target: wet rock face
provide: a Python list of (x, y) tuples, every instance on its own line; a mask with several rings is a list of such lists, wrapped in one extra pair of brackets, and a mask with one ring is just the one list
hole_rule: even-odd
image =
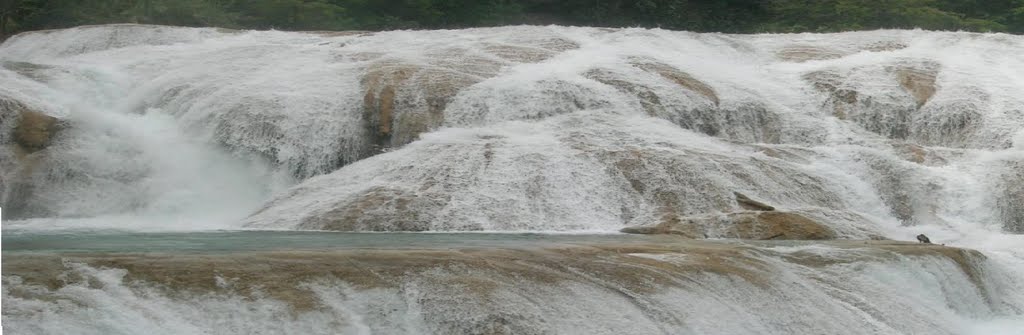
[(13, 135), (15, 143), (29, 153), (35, 152), (46, 148), (50, 145), (57, 132), (62, 128), (59, 119), (39, 112), (23, 109), (20, 114), (20, 119)]
[(1003, 177), (1002, 175), (1003, 184), (1000, 191), (1001, 195), (997, 197), (998, 201), (997, 205), (1003, 225), (1005, 231), (1020, 234), (1024, 234), (1024, 162), (1010, 162), (1006, 168)]
[(836, 59), (845, 56), (843, 52), (826, 48), (808, 45), (791, 45), (783, 48), (777, 52), (776, 56), (780, 59), (791, 62), (800, 63), (810, 61)]
[(23, 154), (28, 154), (42, 150), (49, 147), (57, 133), (67, 125), (56, 118), (35, 110), (17, 101), (0, 97), (0, 130), (4, 133), (0, 138), (4, 143), (16, 145), (19, 152)]
[(645, 71), (650, 73), (657, 74), (674, 83), (706, 98), (716, 106), (720, 104), (719, 96), (713, 88), (707, 84), (701, 81), (696, 79), (689, 74), (666, 64), (650, 60), (640, 59), (633, 59), (632, 65)]
[(399, 189), (373, 188), (358, 196), (358, 200), (332, 210), (304, 222), (299, 228), (340, 231), (424, 231), (431, 230), (434, 217), (446, 206), (451, 197), (443, 194), (427, 192), (409, 192)]
[(486, 43), (479, 47), (487, 56), (465, 48), (448, 48), (428, 52), (422, 64), (381, 59), (367, 67), (361, 82), (364, 91), (363, 102), (363, 119), (375, 150), (379, 150), (402, 146), (418, 139), (421, 133), (435, 130), (443, 124), (446, 118), (445, 111), (456, 95), (466, 88), (496, 75), (503, 66), (545, 61), (559, 53), (580, 47), (575, 42), (558, 38), (528, 39), (522, 44), (502, 44)]
[(381, 148), (398, 147), (418, 139), (419, 134), (436, 129), (443, 123), (445, 107), (459, 91), (486, 78), (478, 75), (492, 76), (499, 66), (495, 63), (483, 64), (472, 73), (462, 72), (474, 70), (469, 68), (451, 69), (439, 69), (407, 64), (395, 64), (384, 62), (371, 67), (362, 81), (366, 92), (364, 96), (364, 118), (372, 143)]
[[(683, 240), (660, 237), (636, 237), (626, 242), (561, 244), (533, 242), (520, 246), (445, 247), (439, 248), (399, 246), (357, 250), (348, 249), (197, 253), (113, 253), (75, 254), (25, 253), (4, 256), (4, 296), (14, 307), (5, 317), (5, 330), (35, 329), (40, 311), (61, 310), (61, 320), (87, 318), (110, 311), (114, 301), (142, 307), (146, 313), (114, 313), (114, 322), (166, 320), (168, 315), (152, 315), (153, 305), (195, 311), (195, 328), (214, 333), (229, 333), (253, 322), (276, 333), (308, 328), (348, 334), (344, 326), (353, 322), (374, 333), (496, 334), (595, 333), (599, 332), (657, 334), (672, 332), (702, 334), (723, 332), (733, 334), (757, 333), (767, 329), (775, 333), (815, 333), (832, 330), (820, 327), (821, 320), (840, 325), (833, 334), (852, 334), (869, 332), (927, 333), (935, 324), (902, 321), (920, 319), (934, 310), (909, 309), (907, 313), (879, 313), (879, 322), (864, 326), (864, 311), (885, 311), (906, 306), (908, 296), (889, 277), (877, 279), (879, 271), (908, 272), (894, 278), (916, 286), (936, 285), (928, 294), (975, 309), (995, 308), (996, 302), (986, 302), (985, 296), (1004, 293), (984, 283), (984, 256), (974, 250), (887, 241), (831, 241), (808, 243), (789, 241), (744, 241), (740, 243)], [(751, 314), (771, 316), (750, 329), (742, 324)], [(296, 328), (271, 328), (298, 319)], [(775, 329), (764, 326), (781, 319), (790, 320)], [(729, 310), (709, 310), (707, 306), (725, 306)], [(850, 296), (859, 304), (851, 311)], [(352, 314), (368, 316), (353, 321)], [(840, 299), (829, 294), (843, 291)], [(737, 322), (717, 322), (725, 317)], [(246, 313), (250, 307), (262, 313)], [(685, 322), (696, 319), (716, 322)]]
[(885, 52), (898, 50), (906, 48), (908, 46), (902, 42), (891, 40), (878, 40), (867, 44), (861, 43), (856, 43), (839, 48), (835, 46), (831, 47), (806, 44), (794, 44), (784, 46), (775, 53), (777, 58), (787, 62), (800, 63), (812, 61), (824, 61), (841, 58), (863, 51), (868, 52)]
[[(635, 234), (665, 234), (678, 235), (690, 238), (730, 238), (764, 240), (828, 240), (840, 237), (839, 233), (830, 228), (828, 224), (837, 224), (838, 222), (822, 222), (799, 213), (776, 210), (773, 206), (754, 200), (739, 192), (733, 192), (736, 201), (743, 210), (729, 213), (688, 216), (680, 216), (670, 209), (664, 210), (660, 218), (661, 222), (655, 225), (628, 227), (621, 229), (621, 232)], [(819, 219), (835, 213), (829, 213), (825, 215), (816, 215)]]
[(729, 220), (733, 222), (734, 227), (726, 231), (725, 236), (734, 234), (740, 238), (769, 240), (773, 239), (796, 240), (824, 240), (837, 238), (836, 234), (825, 224), (817, 222), (797, 213), (777, 212), (759, 212), (755, 213), (736, 213), (728, 215)]
[[(712, 86), (679, 69), (663, 63), (643, 58), (632, 58), (628, 64), (640, 72), (627, 74), (607, 69), (593, 69), (583, 73), (584, 77), (591, 79), (612, 87), (626, 95), (635, 97), (643, 110), (647, 115), (668, 120), (684, 128), (713, 136), (746, 142), (778, 143), (780, 139), (781, 125), (780, 118), (760, 103), (751, 102), (723, 105), (718, 93)], [(679, 97), (685, 97), (682, 102)]]
[(668, 234), (679, 235), (691, 238), (730, 238), (764, 240), (827, 240), (837, 238), (837, 234), (825, 224), (817, 222), (801, 214), (789, 212), (773, 212), (754, 211), (730, 213), (719, 215), (684, 217), (671, 217), (656, 226), (628, 227), (620, 230), (625, 233), (642, 234)]
[[(674, 218), (735, 211), (741, 207), (732, 190), (758, 190), (745, 205), (752, 206), (755, 200), (790, 206), (844, 209), (845, 204), (829, 186), (829, 181), (802, 170), (799, 165), (778, 159), (741, 153), (749, 149), (738, 145), (711, 152), (706, 150), (708, 137), (688, 132), (677, 138), (678, 127), (662, 120), (641, 119), (596, 112), (552, 118), (524, 128), (514, 123), (509, 130), (443, 130), (402, 149), (356, 163), (324, 177), (312, 179), (283, 194), (246, 220), (249, 227), (280, 227), (350, 231), (503, 230), (557, 229), (562, 230), (602, 229), (616, 230), (629, 225), (653, 224)], [(646, 132), (630, 133), (623, 130), (641, 126)], [(770, 205), (761, 204), (760, 209), (766, 210)], [(791, 185), (800, 185), (798, 192)]]
[(47, 215), (46, 205), (32, 198), (37, 186), (34, 174), (46, 171), (46, 149), (50, 147), (67, 124), (59, 119), (34, 110), (22, 103), (11, 99), (0, 98), (0, 160), (0, 202), (5, 210), (5, 215), (10, 218)]
[(49, 79), (49, 75), (45, 72), (54, 68), (50, 66), (37, 64), (27, 62), (5, 61), (0, 61), (0, 67), (7, 69), (32, 79), (39, 81), (44, 81)]
[(925, 63), (919, 66), (898, 66), (889, 71), (895, 74), (900, 86), (913, 97), (919, 108), (923, 106), (933, 97), (936, 92), (936, 86), (935, 82), (939, 67), (936, 63)]
[[(978, 107), (965, 102), (949, 101), (933, 104), (928, 104), (935, 98), (939, 88), (936, 83), (936, 78), (941, 71), (940, 65), (930, 61), (909, 60), (893, 64), (862, 67), (844, 70), (834, 69), (812, 72), (802, 76), (815, 90), (826, 95), (825, 108), (838, 118), (856, 123), (865, 129), (892, 139), (912, 141), (922, 145), (940, 145), (958, 147), (964, 146), (977, 130), (977, 124), (982, 121)], [(869, 87), (860, 81), (866, 76), (889, 78), (891, 83), (874, 83)]]

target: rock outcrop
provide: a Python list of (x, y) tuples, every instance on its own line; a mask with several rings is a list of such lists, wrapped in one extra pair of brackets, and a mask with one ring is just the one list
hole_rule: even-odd
[(372, 143), (378, 151), (401, 146), (418, 139), (419, 134), (437, 129), (445, 120), (445, 109), (458, 93), (466, 88), (496, 75), (503, 66), (544, 61), (561, 52), (580, 47), (575, 42), (557, 38), (541, 38), (527, 41), (524, 45), (502, 44), (484, 44), (481, 50), (492, 54), (484, 56), (468, 48), (450, 48), (428, 52), (423, 63), (415, 63), (381, 59), (368, 66), (361, 80), (363, 91), (363, 118)]
[(52, 142), (54, 138), (66, 125), (57, 118), (35, 110), (24, 104), (15, 100), (0, 97), (0, 126), (5, 134), (0, 136), (4, 144), (16, 146), (16, 150), (23, 154), (29, 154), (47, 148)]
[(55, 136), (63, 127), (57, 118), (39, 112), (26, 109), (21, 110), (18, 125), (14, 130), (14, 142), (23, 150), (27, 153), (32, 153), (49, 147)]
[[(826, 99), (823, 107), (835, 117), (856, 123), (867, 130), (895, 140), (909, 140), (921, 145), (943, 145), (962, 146), (971, 136), (980, 117), (972, 106), (957, 106), (955, 100), (934, 106), (928, 105), (936, 96), (939, 88), (936, 79), (942, 67), (937, 63), (923, 60), (908, 60), (889, 64), (863, 66), (846, 69), (833, 68), (808, 73), (802, 76), (817, 91), (825, 94)], [(872, 83), (869, 87), (857, 79), (865, 76), (891, 78), (891, 84)]]
[(819, 46), (807, 44), (795, 44), (785, 46), (776, 52), (776, 57), (784, 61), (798, 63), (836, 59), (840, 58), (860, 52), (883, 52), (899, 50), (907, 47), (907, 45), (899, 41), (887, 40), (881, 40), (864, 44), (856, 44), (845, 46), (842, 48)]
[(936, 77), (938, 73), (939, 64), (925, 62), (920, 66), (897, 66), (889, 70), (895, 74), (900, 86), (913, 97), (919, 108), (923, 106), (933, 97), (936, 92)]
[(799, 63), (817, 60), (826, 60), (840, 58), (846, 55), (844, 52), (817, 46), (805, 45), (792, 45), (783, 48), (776, 53), (777, 57), (785, 61)]
[(773, 206), (754, 200), (739, 192), (733, 192), (736, 202), (743, 211), (721, 214), (686, 216), (680, 216), (669, 210), (663, 210), (660, 224), (622, 228), (621, 232), (633, 234), (665, 234), (678, 235), (690, 238), (731, 238), (761, 240), (828, 240), (838, 238), (839, 234), (828, 226), (802, 214), (793, 212), (777, 211)]
[(35, 188), (33, 181), (33, 173), (40, 168), (40, 162), (44, 160), (45, 150), (52, 145), (58, 136), (67, 126), (66, 122), (36, 110), (23, 103), (12, 99), (0, 97), (0, 203), (5, 210), (6, 218), (19, 218), (26, 214), (28, 208), (41, 206), (32, 203), (30, 199)]
[(668, 80), (678, 85), (702, 96), (706, 98), (717, 106), (721, 103), (717, 93), (711, 86), (676, 68), (660, 62), (638, 58), (631, 61), (632, 65), (647, 72), (659, 75)]
[(772, 211), (751, 211), (705, 216), (678, 217), (653, 226), (628, 227), (620, 230), (625, 233), (638, 234), (668, 234), (679, 235), (690, 238), (731, 238), (761, 240), (827, 240), (837, 238), (836, 233), (827, 226), (797, 213)]
[(373, 142), (382, 149), (400, 146), (416, 140), (421, 133), (435, 129), (441, 125), (444, 120), (444, 109), (454, 96), (462, 89), (478, 82), (496, 73), (500, 64), (484, 59), (475, 59), (476, 66), (465, 65), (455, 69), (430, 67), (420, 65), (383, 62), (371, 66), (362, 80), (365, 92), (364, 99), (364, 119)]
[[(848, 335), (870, 332), (928, 333), (935, 323), (902, 321), (927, 319), (934, 309), (905, 308), (907, 302), (920, 302), (920, 291), (969, 311), (1000, 304), (987, 298), (1005, 293), (998, 285), (986, 284), (984, 255), (974, 250), (888, 241), (746, 241), (739, 243), (634, 237), (617, 241), (556, 243), (539, 240), (517, 243), (430, 246), (430, 236), (411, 245), (385, 244), (366, 249), (340, 248), (199, 253), (193, 252), (136, 253), (5, 253), (3, 265), (5, 309), (8, 297), (14, 306), (27, 306), (5, 314), (4, 330), (31, 329), (39, 323), (34, 316), (54, 308), (65, 318), (80, 316), (64, 310), (69, 306), (89, 306), (88, 317), (123, 306), (106, 306), (114, 301), (128, 301), (143, 306), (170, 306), (206, 316), (198, 329), (216, 328), (210, 333), (223, 333), (245, 327), (239, 323), (259, 322), (259, 331), (296, 319), (304, 326), (344, 333), (354, 313), (368, 316), (354, 322), (374, 333), (391, 333), (403, 325), (415, 325), (415, 332), (446, 334), (535, 334), (563, 330), (567, 332), (662, 333), (668, 328), (688, 333), (748, 333), (766, 330), (782, 333), (813, 333), (822, 331), (821, 323), (843, 325), (830, 333)], [(751, 314), (771, 317), (752, 326), (738, 322), (681, 322), (685, 320), (749, 320)], [(776, 319), (788, 320), (777, 328), (765, 328)], [(118, 314), (112, 323), (140, 316)], [(864, 314), (877, 313), (874, 322), (864, 323)], [(907, 284), (928, 290), (905, 292)], [(155, 315), (144, 320), (163, 320), (167, 315)], [(896, 309), (906, 310), (900, 313), (880, 313)], [(144, 309), (143, 317), (149, 317), (151, 309)], [(371, 236), (364, 239), (391, 239)]]
[(643, 111), (650, 116), (668, 120), (684, 128), (713, 136), (746, 142), (778, 143), (781, 125), (779, 117), (760, 103), (752, 102), (737, 104), (723, 104), (718, 92), (709, 84), (698, 79), (686, 72), (667, 64), (650, 59), (636, 57), (628, 60), (628, 64), (637, 71), (617, 71), (602, 68), (592, 69), (583, 73), (583, 76), (614, 88), (624, 94), (635, 97)]
[[(522, 125), (476, 129), (451, 129), (438, 132), (398, 150), (370, 158), (325, 176), (311, 180), (278, 197), (246, 221), (250, 227), (281, 227), (354, 231), (435, 230), (525, 230), (535, 226), (561, 230), (611, 229), (709, 213), (734, 211), (739, 208), (733, 189), (756, 190), (762, 199), (785, 199), (787, 205), (844, 209), (844, 202), (832, 194), (827, 181), (808, 173), (798, 165), (783, 160), (743, 153), (754, 150), (739, 145), (708, 152), (709, 137), (687, 132), (680, 133), (677, 126), (661, 120), (618, 116), (600, 111), (554, 117), (530, 125), (527, 132)], [(802, 185), (798, 193), (780, 185)], [(623, 132), (637, 127), (643, 132)]]

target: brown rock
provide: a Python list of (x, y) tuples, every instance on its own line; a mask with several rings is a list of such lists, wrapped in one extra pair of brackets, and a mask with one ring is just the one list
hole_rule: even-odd
[[(905, 140), (911, 139), (918, 143), (944, 145), (949, 141), (963, 140), (965, 133), (969, 131), (978, 118), (970, 108), (953, 108), (957, 113), (956, 117), (938, 117), (927, 113), (936, 113), (935, 109), (925, 110), (921, 109), (937, 92), (936, 79), (940, 66), (936, 63), (925, 60), (910, 60), (884, 65), (872, 65), (851, 69), (850, 74), (841, 73), (837, 70), (826, 70), (809, 73), (803, 76), (817, 91), (828, 94), (822, 108), (831, 109), (833, 115), (840, 119), (853, 121), (867, 130), (892, 139)], [(887, 74), (893, 85), (879, 85), (883, 90), (872, 89), (868, 91), (858, 91), (864, 84), (852, 81), (859, 73), (866, 73), (874, 76)], [(874, 99), (885, 95), (889, 101)], [(892, 101), (891, 97), (901, 97)], [(947, 105), (939, 107), (952, 108)]]
[(633, 65), (647, 72), (654, 73), (659, 75), (687, 89), (703, 96), (713, 102), (716, 106), (720, 104), (720, 100), (714, 89), (710, 86), (686, 73), (666, 64), (644, 60), (634, 60)]
[(854, 90), (844, 87), (842, 77), (833, 71), (816, 71), (804, 75), (803, 79), (811, 83), (814, 88), (820, 92), (828, 94), (829, 100), (825, 103), (833, 108), (833, 115), (840, 119), (847, 119), (853, 110), (854, 106), (858, 99), (858, 92)]
[(446, 205), (451, 197), (429, 192), (416, 192), (389, 188), (377, 187), (369, 190), (358, 196), (358, 200), (320, 215), (307, 219), (299, 228), (341, 231), (424, 231), (430, 229), (434, 214)]
[(368, 129), (374, 138), (374, 143), (383, 148), (403, 145), (417, 139), (419, 134), (439, 127), (444, 122), (444, 111), (447, 105), (461, 89), (465, 88), (496, 74), (500, 67), (495, 61), (476, 58), (468, 58), (453, 49), (449, 55), (437, 54), (437, 60), (428, 66), (382, 61), (370, 66), (362, 79), (364, 91), (364, 117)]
[(395, 98), (397, 87), (407, 81), (419, 69), (413, 66), (400, 64), (388, 65), (382, 64), (370, 69), (364, 77), (363, 82), (366, 92), (364, 96), (364, 107), (367, 112), (378, 116), (378, 126), (376, 130), (380, 134), (387, 136), (391, 135), (392, 117), (394, 113)]
[[(917, 65), (903, 65), (889, 66), (887, 70), (893, 73), (899, 85), (913, 97), (919, 108), (930, 100), (936, 92), (935, 80), (940, 66), (932, 62), (924, 62)], [(836, 110), (834, 114), (838, 117), (845, 119), (853, 104), (857, 102), (859, 97), (859, 92), (845, 87), (844, 83), (847, 79), (834, 71), (825, 70), (808, 73), (802, 77), (811, 83), (816, 90), (830, 95), (830, 100), (835, 106)]]
[(838, 238), (836, 233), (830, 228), (807, 217), (797, 213), (772, 211), (773, 212), (751, 211), (712, 216), (678, 218), (674, 220), (668, 220), (653, 226), (628, 227), (619, 231), (626, 233), (641, 234), (672, 234), (695, 238), (699, 236), (763, 240), (826, 240)]
[(835, 234), (831, 229), (800, 214), (784, 212), (759, 212), (755, 214), (745, 213), (730, 214), (735, 223), (731, 232), (742, 238), (753, 239), (813, 240), (824, 240), (837, 238)]
[(534, 63), (543, 61), (549, 59), (557, 53), (551, 50), (541, 48), (504, 44), (489, 44), (484, 46), (483, 50), (491, 54), (508, 61), (520, 63)]
[(936, 92), (936, 87), (935, 82), (938, 69), (938, 64), (927, 63), (923, 66), (919, 67), (900, 67), (895, 69), (895, 73), (901, 87), (913, 96), (919, 108), (927, 103)]
[(34, 171), (38, 171), (46, 148), (52, 144), (55, 137), (65, 126), (59, 119), (34, 110), (22, 103), (8, 99), (0, 98), (0, 160), (0, 191), (6, 194), (0, 194), (0, 206), (4, 207), (9, 217), (22, 217), (24, 211), (34, 205), (30, 199), (35, 187), (32, 176)]
[(794, 45), (785, 47), (778, 52), (776, 56), (783, 60), (800, 63), (815, 60), (824, 60), (840, 58), (845, 55), (841, 52), (820, 47), (803, 45)]
[(54, 137), (65, 125), (58, 119), (38, 111), (34, 110), (18, 101), (0, 98), (0, 124), (4, 129), (0, 129), (0, 131), (10, 131), (10, 133), (4, 133), (0, 138), (6, 144), (13, 144), (15, 153), (22, 156), (47, 148), (51, 144)]
[(60, 128), (59, 123), (57, 118), (38, 112), (27, 110), (21, 111), (21, 119), (14, 131), (14, 138), (15, 142), (30, 153), (44, 149), (50, 145), (53, 137)]
[(582, 74), (587, 78), (592, 79), (606, 85), (612, 86), (623, 92), (634, 95), (637, 97), (641, 105), (649, 116), (657, 116), (663, 108), (660, 97), (649, 88), (623, 79), (610, 71), (602, 69), (594, 69)]

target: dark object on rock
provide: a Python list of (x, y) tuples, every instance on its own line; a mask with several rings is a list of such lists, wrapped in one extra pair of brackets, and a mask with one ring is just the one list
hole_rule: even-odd
[(745, 195), (737, 192), (734, 192), (735, 197), (741, 208), (748, 210), (759, 211), (773, 211), (776, 209), (774, 207), (758, 201), (751, 199)]
[(931, 244), (931, 243), (929, 238), (923, 234), (920, 234), (916, 237), (918, 241), (922, 243)]

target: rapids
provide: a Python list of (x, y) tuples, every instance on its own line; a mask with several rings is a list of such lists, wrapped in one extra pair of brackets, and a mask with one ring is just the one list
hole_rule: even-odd
[[(96, 231), (207, 233), (216, 230), (318, 230), (613, 234), (621, 228), (737, 211), (734, 191), (823, 223), (841, 238), (910, 240), (922, 232), (938, 243), (981, 251), (973, 265), (981, 278), (965, 278), (956, 263), (942, 257), (880, 260), (827, 243), (811, 248), (843, 264), (814, 267), (787, 261), (778, 248), (742, 250), (743, 258), (770, 265), (761, 278), (790, 282), (760, 287), (730, 279), (713, 279), (704, 286), (675, 285), (661, 295), (619, 296), (621, 287), (577, 279), (535, 291), (506, 291), (489, 298), (536, 308), (514, 309), (500, 319), (512, 333), (586, 333), (579, 320), (555, 320), (552, 314), (576, 300), (588, 301), (574, 316), (600, 315), (605, 329), (674, 334), (673, 325), (690, 325), (679, 332), (767, 333), (865, 331), (912, 334), (934, 326), (940, 334), (1010, 334), (1024, 327), (1024, 175), (1024, 38), (1015, 35), (891, 30), (829, 34), (725, 35), (656, 30), (526, 26), (460, 30), (369, 32), (278, 32), (130, 25), (112, 25), (23, 33), (0, 44), (0, 193), (4, 234), (101, 234)], [(95, 278), (59, 288), (34, 285), (15, 275), (4, 275), (4, 323), (40, 322), (38, 333), (59, 333), (64, 321), (87, 327), (92, 317), (132, 319), (126, 327), (144, 328), (172, 323), (169, 333), (250, 332), (244, 320), (281, 318), (288, 305), (273, 297), (224, 296), (244, 302), (222, 304), (200, 294), (168, 293), (146, 283), (130, 282), (121, 270), (70, 262), (63, 276)], [(365, 292), (333, 278), (303, 282), (326, 307), (275, 325), (300, 334), (305, 328), (356, 333), (478, 331), (429, 323), (434, 318), (485, 318), (491, 316), (422, 303), (422, 292), (447, 292), (412, 282)], [(807, 325), (806, 305), (770, 308), (772, 299), (796, 299), (794, 289), (811, 291), (832, 314), (821, 327)], [(250, 311), (225, 325), (201, 319), (191, 308), (216, 314), (241, 303)], [(536, 307), (546, 290), (562, 290), (565, 305)], [(406, 329), (380, 329), (400, 314), (408, 317)], [(147, 307), (136, 314), (110, 308), (125, 304)], [(397, 306), (404, 312), (385, 317), (380, 310)], [(52, 120), (43, 128), (31, 126), (27, 120)], [(738, 298), (728, 290), (744, 290), (754, 296)], [(367, 302), (387, 295), (387, 306)], [(723, 310), (701, 310), (718, 300)], [(636, 260), (609, 255), (626, 266)], [(642, 320), (643, 330), (623, 320)], [(717, 316), (729, 324), (711, 327)], [(541, 322), (549, 327), (515, 328)], [(129, 331), (97, 328), (86, 332)]]

